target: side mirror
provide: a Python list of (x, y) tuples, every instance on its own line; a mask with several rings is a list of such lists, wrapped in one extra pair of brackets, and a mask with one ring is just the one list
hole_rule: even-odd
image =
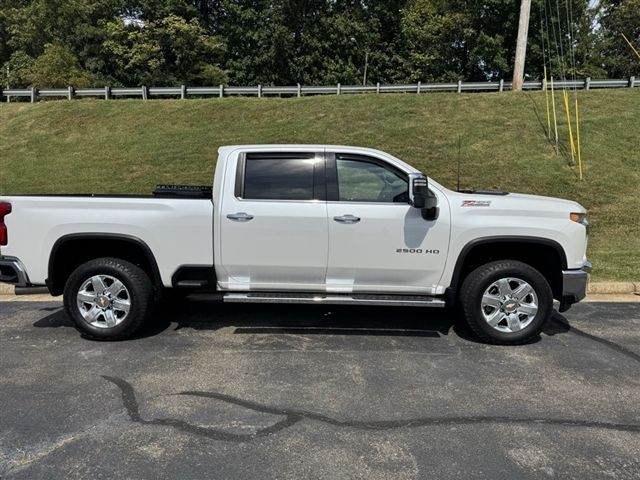
[(429, 190), (427, 178), (421, 174), (415, 173), (409, 174), (409, 192), (410, 204), (415, 208), (421, 209), (422, 216), (426, 220), (435, 220), (438, 216), (437, 197)]
[(428, 194), (428, 183), (427, 178), (421, 175), (422, 174), (412, 173), (409, 177), (409, 193), (410, 203), (413, 207), (418, 208), (424, 208), (426, 203), (426, 199)]

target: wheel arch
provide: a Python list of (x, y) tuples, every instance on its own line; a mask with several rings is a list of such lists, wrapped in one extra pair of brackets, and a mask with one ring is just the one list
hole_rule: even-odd
[[(452, 304), (456, 303), (456, 296), (462, 283), (466, 277), (474, 268), (494, 260), (516, 260), (521, 261), (539, 270), (545, 277), (549, 283), (555, 298), (560, 298), (562, 293), (562, 270), (567, 269), (567, 256), (562, 246), (555, 240), (538, 237), (522, 236), (492, 236), (477, 238), (467, 243), (462, 249), (456, 261), (450, 285), (446, 292), (447, 303)], [(529, 246), (527, 250), (522, 249)]]
[(149, 246), (141, 239), (132, 235), (104, 233), (76, 233), (60, 237), (54, 244), (49, 255), (48, 268), (48, 276), (46, 283), (52, 295), (58, 295), (62, 294), (66, 282), (72, 272), (81, 264), (96, 258), (107, 257), (119, 258), (130, 262), (142, 268), (149, 277), (157, 292), (163, 284), (155, 256)]

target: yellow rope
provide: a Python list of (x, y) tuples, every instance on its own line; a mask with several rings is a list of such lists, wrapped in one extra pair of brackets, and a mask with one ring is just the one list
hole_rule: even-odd
[(632, 44), (622, 32), (621, 34), (622, 36), (636, 55), (640, 61), (640, 54)]
[(576, 153), (575, 147), (572, 128), (570, 111), (569, 106), (569, 98), (566, 89), (562, 91), (564, 96), (565, 110), (568, 130), (571, 155), (572, 164), (576, 163), (575, 162), (575, 151)]
[(558, 138), (558, 129), (556, 109), (555, 94), (555, 93), (553, 77), (552, 74), (550, 78), (551, 82), (551, 86), (552, 106), (554, 123), (555, 141), (556, 148), (556, 152), (557, 154)]
[(583, 178), (583, 172), (581, 154), (580, 138), (579, 117), (578, 99), (576, 96), (575, 101), (576, 131), (577, 151), (578, 162), (579, 174), (579, 179), (582, 180)]
[(544, 87), (546, 107), (547, 121), (547, 127), (548, 125), (547, 134), (549, 139), (551, 139), (551, 126), (550, 111), (549, 100), (547, 80), (547, 74), (546, 65), (544, 65)]

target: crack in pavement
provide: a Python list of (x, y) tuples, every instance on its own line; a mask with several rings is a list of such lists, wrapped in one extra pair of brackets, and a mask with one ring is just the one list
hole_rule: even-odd
[(75, 432), (60, 437), (52, 441), (49, 441), (46, 434), (41, 435), (39, 442), (27, 449), (16, 446), (10, 453), (5, 453), (0, 447), (0, 480), (26, 468), (35, 463), (40, 463), (60, 450), (65, 449), (70, 444), (75, 443), (98, 436), (105, 435), (105, 432), (118, 432), (123, 422), (119, 421), (117, 428), (111, 420), (116, 416), (112, 415), (105, 419)]
[(121, 391), (124, 406), (132, 422), (145, 425), (168, 426), (184, 432), (222, 441), (244, 442), (278, 433), (304, 420), (316, 421), (337, 427), (343, 427), (361, 430), (383, 431), (395, 429), (434, 426), (489, 424), (518, 425), (542, 425), (601, 429), (625, 432), (640, 433), (640, 424), (629, 424), (572, 419), (561, 419), (534, 417), (492, 416), (463, 416), (423, 417), (401, 420), (361, 421), (335, 419), (326, 415), (308, 411), (273, 407), (215, 392), (188, 391), (180, 392), (176, 395), (192, 396), (209, 398), (251, 410), (255, 412), (286, 417), (270, 426), (258, 430), (250, 434), (234, 434), (211, 427), (196, 425), (179, 419), (165, 418), (146, 420), (142, 418), (133, 387), (126, 381), (117, 377), (101, 376), (106, 380), (116, 385)]

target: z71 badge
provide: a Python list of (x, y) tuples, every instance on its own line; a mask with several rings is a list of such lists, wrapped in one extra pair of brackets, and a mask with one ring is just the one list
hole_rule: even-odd
[(491, 205), (491, 201), (489, 200), (463, 200), (461, 206), (464, 207), (487, 207)]

